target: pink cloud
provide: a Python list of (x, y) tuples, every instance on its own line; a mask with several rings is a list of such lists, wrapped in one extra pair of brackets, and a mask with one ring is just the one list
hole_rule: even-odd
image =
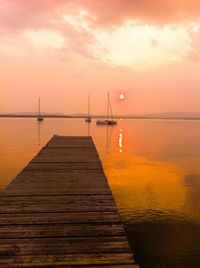
[(57, 31), (61, 35), (67, 39), (67, 43), (60, 53), (67, 53), (74, 52), (87, 58), (96, 59), (95, 52), (101, 52), (105, 53), (106, 49), (99, 46), (92, 32), (86, 29), (80, 25), (77, 27), (69, 22), (63, 20), (63, 15), (69, 14), (72, 16), (77, 16), (79, 10), (78, 7), (79, 6), (78, 1), (50, 0), (33, 1), (33, 0), (28, 1), (22, 0), (0, 0), (0, 31), (2, 34), (2, 36), (9, 36), (13, 37), (14, 35), (23, 33), (27, 31), (40, 32), (43, 30), (47, 32), (50, 31)]
[(90, 23), (98, 27), (113, 26), (120, 24), (127, 20), (136, 20), (148, 23), (154, 23), (159, 24), (179, 22), (188, 19), (199, 20), (200, 8), (200, 0), (161, 0), (163, 1), (157, 0), (103, 0), (99, 1), (89, 0), (42, 0), (38, 1), (34, 0), (0, 0), (0, 28), (13, 30), (27, 28), (38, 28), (53, 27), (55, 19), (58, 19), (60, 13), (65, 12), (70, 12), (70, 14), (81, 8), (88, 10), (91, 15), (88, 19)]
[(42, 4), (45, 1), (40, 1), (40, 6), (35, 6), (33, 5), (34, 1), (27, 1), (26, 3), (23, 1), (10, 1), (0, 0), (0, 28), (1, 30), (13, 32), (17, 30), (25, 29), (29, 28), (42, 27), (46, 26), (48, 22), (46, 16), (42, 17), (45, 13), (45, 9)]
[(190, 50), (187, 54), (187, 56), (186, 54), (187, 58), (193, 62), (198, 63), (200, 62), (200, 53), (198, 53), (198, 52), (194, 50)]
[(200, 25), (198, 28), (194, 29), (195, 28), (191, 29), (191, 27), (188, 31), (188, 35), (190, 40), (189, 43), (191, 48), (186, 55), (187, 58), (193, 62), (198, 63), (200, 62)]
[(105, 26), (109, 25), (112, 26), (120, 24), (127, 20), (137, 20), (142, 21), (146, 23), (151, 23), (162, 24), (169, 23), (180, 22), (187, 19), (199, 19), (200, 9), (200, 0), (162, 0), (163, 1), (157, 0), (108, 0), (97, 1), (91, 0), (80, 0), (75, 2), (89, 10), (96, 18), (96, 25), (100, 26), (104, 25)]
[(193, 49), (198, 50), (200, 50), (200, 25), (196, 31), (189, 30), (188, 33), (190, 39), (190, 43)]

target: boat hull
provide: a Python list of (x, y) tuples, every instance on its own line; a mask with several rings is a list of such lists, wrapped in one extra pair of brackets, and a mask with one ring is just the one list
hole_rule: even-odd
[(85, 121), (87, 123), (91, 123), (91, 118), (86, 118)]
[(111, 120), (97, 120), (96, 123), (98, 125), (106, 125), (110, 126), (117, 125), (117, 121)]
[(42, 117), (38, 117), (37, 120), (37, 121), (41, 121), (40, 122), (44, 120)]

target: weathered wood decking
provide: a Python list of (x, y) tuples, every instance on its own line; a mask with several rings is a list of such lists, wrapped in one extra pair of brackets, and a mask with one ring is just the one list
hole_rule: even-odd
[(138, 267), (134, 262), (111, 192), (95, 147), (90, 137), (68, 137), (54, 136), (50, 141), (27, 166), (0, 194), (0, 267), (123, 267)]

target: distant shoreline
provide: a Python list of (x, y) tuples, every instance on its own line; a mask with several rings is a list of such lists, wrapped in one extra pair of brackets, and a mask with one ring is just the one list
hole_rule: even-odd
[[(123, 116), (113, 116), (113, 118), (120, 119), (143, 119), (167, 120), (200, 120), (200, 117), (161, 117), (141, 116), (125, 116), (121, 115)], [(83, 119), (87, 117), (87, 115), (48, 115), (42, 115), (41, 113), (41, 117), (46, 118), (62, 118)], [(37, 115), (23, 115), (5, 114), (0, 114), (0, 118), (36, 118), (39, 116)], [(94, 115), (89, 117), (96, 119), (101, 118), (107, 118), (106, 116), (102, 115)]]

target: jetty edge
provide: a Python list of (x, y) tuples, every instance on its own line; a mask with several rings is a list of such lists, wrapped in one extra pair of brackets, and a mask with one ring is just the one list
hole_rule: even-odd
[(112, 194), (99, 157), (92, 138), (87, 136), (61, 136), (55, 135), (51, 139), (5, 189), (0, 192), (0, 267), (91, 267), (140, 268), (135, 262)]

